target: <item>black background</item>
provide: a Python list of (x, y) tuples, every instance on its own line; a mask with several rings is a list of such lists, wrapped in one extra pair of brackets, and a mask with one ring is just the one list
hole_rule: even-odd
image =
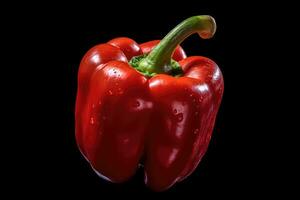
[[(14, 171), (9, 173), (8, 184), (18, 188), (24, 193), (34, 194), (38, 191), (45, 195), (57, 195), (62, 193), (76, 196), (82, 194), (97, 196), (107, 192), (112, 194), (139, 193), (155, 194), (144, 186), (142, 169), (128, 182), (121, 184), (113, 184), (100, 179), (91, 169), (78, 150), (74, 139), (74, 112), (77, 84), (76, 80), (79, 63), (86, 51), (95, 45), (105, 42), (113, 38), (123, 36), (130, 37), (139, 43), (162, 38), (175, 26), (183, 20), (194, 15), (210, 14), (215, 18), (218, 26), (215, 38), (203, 41), (196, 34), (189, 37), (182, 45), (188, 55), (202, 55), (213, 59), (219, 66), (223, 73), (225, 84), (224, 95), (209, 149), (196, 170), (190, 177), (165, 192), (156, 195), (185, 193), (183, 194), (213, 196), (217, 195), (226, 196), (252, 195), (258, 192), (268, 192), (266, 185), (270, 186), (273, 192), (280, 175), (274, 176), (274, 170), (270, 163), (275, 156), (271, 151), (272, 141), (268, 124), (265, 119), (267, 113), (271, 110), (267, 96), (273, 92), (272, 82), (265, 77), (272, 78), (270, 67), (268, 56), (264, 54), (265, 47), (274, 42), (273, 36), (262, 30), (275, 27), (272, 23), (265, 23), (272, 14), (265, 13), (267, 9), (255, 4), (228, 4), (224, 5), (199, 1), (189, 2), (171, 3), (171, 5), (156, 3), (143, 5), (138, 3), (130, 4), (126, 2), (107, 2), (100, 5), (85, 3), (63, 5), (57, 4), (36, 4), (29, 10), (20, 12), (17, 18), (7, 23), (14, 31), (8, 35), (13, 38), (9, 53), (11, 57), (5, 59), (15, 66), (10, 68), (15, 76), (10, 85), (14, 88), (6, 91), (9, 98), (5, 99), (14, 105), (9, 113), (9, 130), (15, 134), (11, 134), (13, 145), (10, 145), (8, 167)], [(272, 65), (274, 71), (279, 69)], [(264, 21), (259, 20), (265, 15)], [(277, 151), (277, 157), (281, 153)], [(21, 120), (16, 124), (17, 119)]]

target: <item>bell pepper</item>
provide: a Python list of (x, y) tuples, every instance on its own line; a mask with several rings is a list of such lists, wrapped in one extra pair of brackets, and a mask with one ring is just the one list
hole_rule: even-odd
[(95, 46), (86, 53), (81, 61), (78, 73), (78, 86), (75, 116), (76, 141), (81, 152), (98, 175), (107, 180), (118, 183), (126, 181), (134, 175), (139, 166), (144, 166), (145, 184), (155, 191), (163, 191), (190, 175), (195, 169), (208, 148), (217, 114), (222, 97), (224, 85), (222, 74), (216, 63), (208, 58), (200, 56), (187, 57), (183, 49), (179, 46), (182, 41), (193, 33), (198, 33), (202, 39), (212, 38), (216, 30), (216, 25), (214, 20), (211, 16), (204, 15), (187, 18), (160, 41), (156, 40), (144, 43), (140, 45), (131, 39), (123, 37), (114, 39), (106, 43)]

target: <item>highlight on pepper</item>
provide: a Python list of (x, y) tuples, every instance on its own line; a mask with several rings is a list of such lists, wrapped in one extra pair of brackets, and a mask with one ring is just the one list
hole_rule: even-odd
[(103, 178), (112, 182), (119, 183), (129, 180), (141, 165), (145, 173), (144, 183), (154, 191), (162, 191), (167, 189), (189, 176), (196, 168), (208, 148), (218, 110), (221, 102), (224, 88), (223, 76), (217, 64), (210, 59), (202, 56), (194, 56), (188, 57), (180, 44), (191, 34), (198, 33), (201, 38), (206, 39), (212, 38), (216, 30), (215, 20), (209, 15), (200, 15), (186, 19), (169, 32), (161, 41), (155, 40), (140, 44), (129, 38), (124, 37), (116, 38), (92, 48), (85, 54), (81, 61), (78, 73), (78, 86), (75, 111), (76, 141), (79, 149), (96, 173)]

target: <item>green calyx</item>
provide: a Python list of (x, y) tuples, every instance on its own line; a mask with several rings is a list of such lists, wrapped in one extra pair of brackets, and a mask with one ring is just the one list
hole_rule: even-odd
[(211, 38), (214, 34), (216, 30), (216, 24), (214, 18), (208, 15), (197, 16), (191, 17), (187, 19), (182, 22), (169, 32), (151, 52), (147, 55), (138, 56), (131, 59), (130, 64), (135, 68), (146, 76), (152, 77), (153, 76), (160, 73), (167, 74), (175, 76), (179, 76), (183, 74), (183, 72), (180, 66), (177, 62), (172, 59), (172, 56), (177, 46), (182, 42), (189, 36), (194, 33), (198, 33), (201, 38), (206, 39)]
[[(145, 76), (148, 77), (152, 77), (156, 75), (158, 73), (154, 72), (151, 72), (148, 70), (140, 67), (140, 62), (144, 60), (147, 56), (147, 54), (143, 54), (145, 55), (136, 56), (132, 58), (129, 62), (130, 65)], [(171, 67), (169, 71), (168, 70), (168, 74), (175, 77), (179, 77), (183, 75), (183, 72), (181, 67), (178, 62), (174, 61), (176, 60), (171, 59), (171, 63), (170, 65)]]

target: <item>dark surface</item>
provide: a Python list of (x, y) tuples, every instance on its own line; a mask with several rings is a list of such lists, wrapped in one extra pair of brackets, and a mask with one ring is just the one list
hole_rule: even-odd
[[(74, 6), (40, 5), (40, 9), (34, 9), (32, 16), (20, 16), (20, 22), (16, 28), (22, 30), (22, 34), (16, 34), (12, 35), (15, 39), (20, 58), (27, 63), (26, 67), (18, 64), (15, 69), (16, 80), (22, 80), (18, 87), (18, 98), (14, 98), (17, 105), (16, 112), (23, 113), (23, 119), (18, 128), (14, 124), (10, 125), (11, 129), (19, 128), (26, 129), (26, 134), (19, 131), (18, 139), (15, 143), (21, 150), (11, 148), (10, 153), (14, 155), (10, 157), (14, 172), (10, 174), (9, 183), (14, 186), (19, 186), (27, 193), (41, 192), (47, 195), (56, 195), (62, 193), (76, 196), (81, 194), (100, 195), (106, 192), (120, 194), (130, 192), (147, 193), (153, 193), (144, 186), (142, 170), (138, 171), (136, 176), (124, 184), (113, 184), (100, 179), (91, 169), (78, 150), (75, 142), (74, 131), (74, 110), (77, 84), (76, 80), (78, 67), (82, 57), (87, 50), (97, 44), (102, 43), (119, 36), (127, 36), (140, 43), (151, 40), (160, 39), (179, 23), (188, 17), (195, 15), (208, 14), (215, 17), (218, 28), (214, 39), (203, 41), (196, 34), (189, 37), (182, 45), (188, 55), (200, 55), (209, 57), (217, 63), (223, 72), (225, 84), (224, 96), (218, 116), (211, 143), (206, 154), (196, 170), (190, 177), (165, 192), (169, 194), (186, 193), (200, 196), (235, 196), (239, 194), (250, 195), (260, 191), (266, 191), (265, 185), (273, 180), (272, 171), (267, 163), (273, 156), (266, 147), (267, 143), (260, 142), (265, 135), (268, 129), (262, 126), (265, 112), (268, 108), (268, 101), (263, 96), (271, 84), (267, 81), (263, 82), (263, 73), (268, 72), (268, 67), (262, 69), (256, 61), (262, 57), (263, 46), (257, 46), (257, 50), (250, 53), (249, 47), (256, 49), (255, 31), (251, 28), (254, 20), (249, 18), (244, 4), (238, 10), (230, 6), (226, 9), (221, 5), (209, 5), (193, 2), (167, 9), (162, 7), (132, 7), (126, 3), (119, 5), (119, 9), (112, 9), (113, 5), (98, 6), (81, 4)], [(261, 31), (261, 37), (268, 38)], [(233, 16), (238, 16), (239, 20), (234, 20)], [(20, 49), (28, 56), (24, 56)], [(258, 30), (261, 24), (257, 24)], [(259, 73), (255, 72), (259, 68)], [(156, 193), (160, 195), (165, 193)]]

